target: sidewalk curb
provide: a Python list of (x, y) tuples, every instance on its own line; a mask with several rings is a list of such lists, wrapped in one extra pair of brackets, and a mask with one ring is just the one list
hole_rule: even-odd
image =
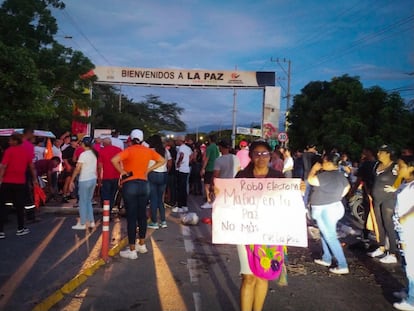
[[(105, 265), (106, 263), (101, 257), (89, 267), (84, 270), (69, 281), (65, 284), (59, 289), (34, 307), (32, 310), (35, 311), (46, 311), (48, 310), (64, 298), (68, 294), (72, 292), (81, 285), (101, 267)], [(124, 237), (119, 243), (109, 250), (108, 254), (112, 257), (119, 253), (121, 249), (122, 249), (128, 245), (128, 238)]]

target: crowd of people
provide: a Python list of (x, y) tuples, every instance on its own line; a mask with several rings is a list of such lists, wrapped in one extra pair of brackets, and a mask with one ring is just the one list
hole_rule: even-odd
[[(204, 197), (205, 201), (200, 207), (204, 209), (212, 208), (215, 196), (214, 178), (298, 178), (302, 180), (303, 200), (309, 214), (320, 230), (322, 246), (321, 258), (314, 258), (315, 263), (327, 267), (333, 274), (349, 274), (350, 270), (336, 231), (338, 221), (344, 216), (347, 201), (358, 189), (362, 189), (367, 221), (369, 212), (374, 214), (377, 241), (372, 244), (378, 246), (366, 254), (384, 264), (404, 263), (408, 281), (407, 289), (395, 294), (403, 300), (393, 306), (400, 310), (414, 310), (414, 263), (413, 241), (414, 156), (412, 148), (405, 148), (399, 153), (389, 145), (382, 145), (375, 151), (369, 148), (364, 148), (359, 159), (350, 159), (347, 153), (335, 149), (319, 154), (316, 144), (310, 144), (302, 151), (293, 152), (286, 146), (271, 147), (266, 141), (260, 140), (250, 143), (243, 139), (235, 150), (228, 141), (210, 135), (206, 144), (193, 141), (184, 135), (165, 140), (158, 134), (145, 139), (142, 131), (136, 128), (131, 132), (128, 141), (124, 142), (118, 138), (119, 131), (113, 131), (112, 137), (79, 137), (67, 132), (48, 145), (44, 139), (34, 139), (32, 130), (26, 129), (22, 135), (15, 133), (9, 138), (9, 145), (2, 157), (0, 169), (0, 240), (6, 237), (3, 229), (6, 216), (6, 203), (15, 205), (18, 220), (17, 235), (24, 235), (30, 232), (25, 226), (25, 208), (33, 206), (32, 188), (46, 179), (47, 183), (41, 185), (48, 194), (48, 200), (61, 200), (68, 203), (70, 199), (76, 199), (75, 207), (79, 207), (79, 220), (72, 228), (77, 231), (95, 227), (92, 205), (96, 196), (102, 201), (108, 200), (112, 210), (116, 192), (121, 188), (126, 211), (129, 248), (120, 252), (120, 257), (136, 259), (139, 253), (148, 253), (145, 242), (147, 228), (153, 229), (168, 228), (165, 207), (170, 207), (173, 213), (188, 212), (188, 194)], [(267, 292), (267, 280), (256, 274), (248, 261), (256, 246), (237, 245), (242, 276), (240, 305), (242, 310), (262, 310)], [(361, 237), (363, 241), (369, 242), (370, 231), (365, 228)], [(26, 209), (26, 218), (32, 217), (28, 211), (34, 210)]]

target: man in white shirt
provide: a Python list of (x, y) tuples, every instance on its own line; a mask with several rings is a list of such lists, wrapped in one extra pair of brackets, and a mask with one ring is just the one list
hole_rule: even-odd
[(120, 134), (118, 130), (114, 129), (111, 132), (111, 140), (112, 146), (114, 146), (118, 147), (122, 150), (124, 150), (124, 144), (122, 140), (118, 138), (119, 134)]
[(177, 136), (176, 140), (176, 144), (178, 147), (176, 161), (176, 170), (178, 171), (177, 178), (177, 207), (172, 210), (174, 212), (184, 212), (188, 211), (187, 203), (187, 199), (188, 193), (187, 194), (188, 184), (188, 179), (190, 171), (190, 162), (192, 154), (191, 148), (185, 144), (185, 136)]

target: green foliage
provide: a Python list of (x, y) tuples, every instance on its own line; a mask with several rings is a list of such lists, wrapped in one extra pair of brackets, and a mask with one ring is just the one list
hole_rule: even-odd
[(63, 2), (56, 0), (5, 0), (0, 7), (0, 66), (1, 70), (0, 75), (0, 121), (2, 127), (24, 127), (28, 126), (53, 130), (57, 130), (57, 126), (64, 125), (66, 129), (70, 128), (70, 124), (72, 112), (72, 99), (80, 106), (89, 108), (92, 104), (88, 96), (83, 95), (84, 87), (89, 85), (90, 81), (84, 81), (80, 79), (80, 75), (93, 68), (93, 64), (80, 52), (75, 52), (61, 45), (54, 40), (54, 36), (57, 32), (57, 23), (50, 10), (51, 6), (58, 9), (64, 8)]
[[(185, 125), (178, 116), (184, 111), (175, 103), (163, 103), (156, 95), (148, 95), (143, 102), (136, 103), (122, 96), (122, 110), (118, 108), (119, 97), (113, 87), (94, 86), (93, 101), (90, 95), (84, 92), (91, 87), (95, 77), (83, 79), (79, 77), (95, 67), (91, 61), (80, 52), (63, 46), (54, 39), (58, 29), (57, 23), (51, 12), (50, 8), (64, 9), (64, 2), (57, 0), (5, 0), (0, 7), (0, 69), (0, 121), (1, 127), (31, 127), (51, 130), (58, 134), (70, 129), (72, 119), (87, 123), (91, 122), (95, 128), (118, 128), (127, 134), (132, 128), (142, 128), (149, 136), (162, 130), (173, 131), (185, 131)], [(93, 109), (91, 118), (73, 116), (73, 105), (83, 109)]]
[(308, 143), (316, 143), (321, 151), (324, 150), (328, 151), (334, 148), (348, 152), (354, 159), (358, 159), (361, 151), (364, 146), (375, 148), (384, 143), (390, 144), (398, 149), (414, 143), (411, 132), (414, 127), (414, 113), (405, 108), (402, 98), (396, 93), (388, 94), (379, 87), (364, 89), (358, 77), (345, 76), (334, 78), (329, 82), (323, 81), (311, 82), (303, 88), (300, 95), (295, 96), (293, 105), (288, 116), (288, 120), (291, 124), (288, 130), (291, 149), (303, 149)]
[(145, 135), (148, 136), (159, 133), (162, 131), (179, 132), (185, 131), (185, 124), (180, 120), (179, 115), (183, 113), (183, 108), (179, 107), (176, 103), (166, 103), (161, 101), (157, 95), (149, 95), (145, 96), (145, 100), (140, 102), (135, 102), (126, 98), (121, 95), (121, 103), (118, 95), (113, 87), (101, 85), (94, 85), (94, 96), (98, 106), (94, 111), (94, 119), (93, 124), (94, 128), (116, 128), (123, 133), (128, 133), (134, 128), (139, 128), (143, 130)]

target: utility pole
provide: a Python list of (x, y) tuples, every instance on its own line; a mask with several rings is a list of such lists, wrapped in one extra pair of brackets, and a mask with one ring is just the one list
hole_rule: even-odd
[[(236, 101), (237, 95), (236, 90), (234, 87), (233, 92), (233, 101), (232, 126), (232, 136), (231, 134), (232, 142), (232, 147), (234, 150), (235, 146), (236, 130), (236, 116), (237, 108), (236, 110), (237, 100)], [(237, 72), (237, 66), (236, 64), (235, 69)]]
[(118, 108), (119, 112), (121, 112), (122, 96), (122, 84), (119, 89), (119, 93)]
[[(290, 103), (291, 95), (290, 91), (291, 79), (291, 60), (289, 60), (285, 58), (281, 59), (277, 58), (275, 59), (271, 58), (271, 61), (274, 62), (278, 63), (279, 67), (280, 67), (287, 77), (287, 89), (283, 88), (282, 84), (281, 87), (285, 90), (286, 94), (285, 99), (286, 97), (286, 104), (285, 123), (285, 130), (287, 130), (287, 120), (286, 122), (287, 117), (290, 107)], [(281, 64), (282, 63), (287, 63), (288, 65), (287, 71)]]

